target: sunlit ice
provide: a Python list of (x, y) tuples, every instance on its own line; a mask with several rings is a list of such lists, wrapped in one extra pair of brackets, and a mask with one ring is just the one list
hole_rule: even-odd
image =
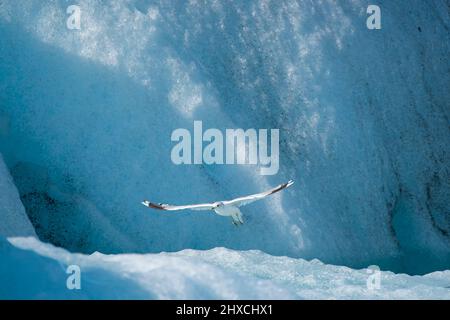
[[(194, 121), (193, 126), (193, 135), (188, 129), (180, 128), (173, 131), (171, 136), (171, 140), (178, 143), (172, 148), (171, 155), (171, 159), (174, 164), (201, 164), (214, 165), (223, 164), (232, 165), (236, 164), (241, 165), (260, 165), (260, 175), (274, 175), (278, 173), (279, 167), (279, 129), (261, 129), (257, 130), (252, 128), (246, 130), (242, 129), (226, 129), (224, 134), (220, 129), (210, 128), (203, 132), (203, 125), (202, 121)], [(269, 131), (270, 133), (270, 144), (269, 141)]]

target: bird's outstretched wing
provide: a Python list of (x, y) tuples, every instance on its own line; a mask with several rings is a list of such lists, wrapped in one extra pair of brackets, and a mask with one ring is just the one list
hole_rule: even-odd
[(292, 185), (295, 182), (292, 180), (287, 181), (289, 182), (280, 185), (274, 188), (264, 192), (234, 199), (232, 200), (227, 201), (223, 201), (224, 206), (225, 205), (242, 206), (253, 202), (261, 199), (272, 194), (280, 191)]
[(213, 208), (213, 204), (201, 204), (185, 205), (175, 206), (177, 205), (160, 204), (156, 204), (146, 200), (142, 202), (142, 204), (150, 208), (155, 208), (153, 209), (172, 211), (188, 209), (193, 210), (210, 210)]

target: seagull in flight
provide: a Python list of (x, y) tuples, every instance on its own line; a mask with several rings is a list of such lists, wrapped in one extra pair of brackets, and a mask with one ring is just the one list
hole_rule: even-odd
[(244, 222), (241, 211), (240, 212), (239, 207), (264, 198), (291, 186), (294, 182), (293, 180), (289, 180), (288, 182), (280, 185), (267, 191), (256, 194), (241, 197), (226, 201), (217, 201), (212, 203), (185, 205), (178, 205), (161, 204), (163, 203), (156, 204), (146, 200), (141, 203), (149, 208), (161, 210), (172, 211), (183, 210), (187, 209), (194, 210), (213, 210), (217, 214), (221, 216), (230, 216), (234, 225), (242, 225)]

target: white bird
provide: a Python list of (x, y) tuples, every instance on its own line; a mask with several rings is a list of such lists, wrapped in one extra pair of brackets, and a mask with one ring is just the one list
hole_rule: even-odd
[(260, 193), (237, 198), (232, 200), (224, 201), (219, 201), (212, 203), (185, 205), (176, 206), (178, 205), (156, 204), (146, 200), (141, 203), (150, 208), (161, 210), (173, 211), (189, 209), (192, 210), (213, 210), (217, 214), (221, 216), (230, 216), (234, 225), (240, 225), (244, 223), (241, 211), (240, 212), (239, 207), (264, 198), (272, 194), (282, 190), (292, 185), (294, 181), (289, 179), (289, 181), (265, 192)]

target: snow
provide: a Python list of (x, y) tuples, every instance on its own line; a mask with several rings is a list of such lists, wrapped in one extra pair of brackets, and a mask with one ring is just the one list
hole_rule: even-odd
[[(67, 251), (39, 241), (34, 238), (9, 238), (0, 242), (0, 258), (11, 265), (21, 259), (16, 268), (5, 268), (5, 264), (0, 265), (0, 278), (2, 282), (0, 289), (0, 298), (32, 299), (41, 298), (90, 299), (245, 299), (444, 299), (450, 299), (450, 271), (436, 272), (422, 276), (412, 276), (381, 271), (379, 289), (370, 289), (367, 285), (368, 273), (366, 269), (359, 270), (324, 264), (317, 260), (309, 261), (284, 257), (275, 257), (256, 250), (248, 251), (237, 251), (224, 248), (217, 248), (205, 251), (193, 250), (185, 250), (174, 253), (104, 255), (96, 252), (90, 255), (74, 254)], [(81, 272), (81, 290), (70, 290), (66, 289), (67, 265), (79, 265)]]
[(0, 229), (0, 237), (23, 236), (36, 236), (34, 229), (30, 222), (23, 206), (16, 188), (7, 168), (4, 163), (0, 152), (0, 214), (1, 218)]
[[(164, 265), (183, 258), (231, 281), (232, 285), (220, 283), (220, 290), (199, 279), (191, 283), (192, 275), (178, 279), (187, 286), (181, 293), (151, 287), (153, 297), (202, 296), (203, 287), (211, 291), (203, 296), (246, 296), (260, 293), (233, 289), (242, 279), (210, 261), (194, 262), (222, 251), (224, 257), (241, 256), (258, 270), (250, 260), (281, 261), (300, 267), (316, 266), (298, 259), (318, 259), (328, 264), (343, 265), (356, 269), (374, 264), (393, 271), (419, 275), (450, 268), (450, 218), (449, 49), (448, 33), (450, 20), (447, 2), (414, 0), (376, 1), (382, 10), (382, 30), (366, 30), (366, 0), (338, 1), (190, 1), (184, 4), (146, 0), (77, 1), (82, 11), (81, 31), (66, 29), (66, 1), (2, 0), (0, 6), (0, 149), (27, 213), (40, 239), (73, 252), (146, 253), (135, 259), (154, 259)], [(215, 165), (174, 165), (169, 157), (172, 149), (171, 133), (178, 128), (191, 129), (195, 120), (202, 120), (204, 128), (280, 129), (280, 164), (277, 176), (261, 176), (259, 166)], [(190, 212), (172, 214), (150, 211), (140, 204), (143, 199), (176, 204), (209, 202), (259, 192), (293, 178), (293, 188), (242, 209), (246, 225), (236, 229), (227, 218)], [(345, 269), (320, 264), (319, 274), (286, 271), (293, 283), (287, 284), (271, 270), (270, 281), (297, 297), (326, 295), (366, 297), (359, 289), (342, 284), (342, 293), (316, 279)], [(382, 273), (392, 280), (388, 297), (414, 296), (412, 286), (423, 296), (447, 296), (447, 291), (436, 285), (448, 271), (418, 278)], [(13, 209), (0, 212), (11, 222), (0, 227), (2, 236), (17, 236), (16, 229), (29, 230), (6, 168), (0, 163), (0, 205)], [(5, 246), (12, 256), (18, 255), (54, 271), (58, 261)], [(347, 270), (358, 285), (364, 282), (364, 271)], [(311, 291), (295, 281), (295, 277), (316, 283)], [(73, 258), (96, 262), (95, 257), (63, 254)], [(195, 249), (180, 253), (153, 255), (163, 251), (177, 252), (184, 249)], [(21, 265), (34, 281), (31, 266)], [(121, 259), (122, 255), (100, 256), (104, 259)], [(258, 275), (249, 274), (259, 281), (268, 270)], [(97, 290), (91, 296), (102, 296)]]

